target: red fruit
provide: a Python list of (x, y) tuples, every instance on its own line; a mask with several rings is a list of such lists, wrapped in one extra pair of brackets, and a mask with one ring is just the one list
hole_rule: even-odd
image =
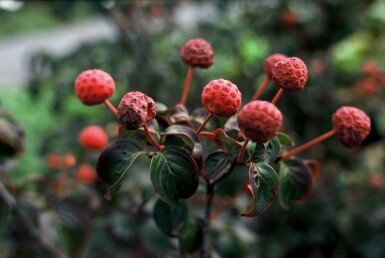
[(349, 148), (357, 146), (361, 144), (370, 132), (371, 124), (370, 118), (361, 110), (354, 107), (349, 106), (345, 106), (338, 109), (333, 115), (332, 119), (334, 128), (337, 132), (338, 140), (339, 138), (340, 143)]
[(73, 154), (69, 153), (64, 156), (63, 157), (64, 163), (67, 168), (73, 167), (76, 163), (76, 159)]
[(86, 127), (80, 132), (79, 137), (79, 141), (82, 146), (88, 149), (95, 150), (101, 150), (105, 148), (107, 146), (108, 142), (108, 137), (104, 129), (98, 126), (93, 125), (91, 126)]
[(75, 92), (78, 98), (86, 105), (95, 105), (103, 103), (106, 100), (114, 93), (115, 89), (115, 83), (111, 75), (104, 71), (99, 69), (95, 69), (91, 70), (86, 70), (79, 74), (75, 82)]
[(124, 127), (129, 130), (133, 130), (138, 128), (147, 122), (152, 120), (156, 114), (156, 108), (155, 103), (151, 97), (149, 97), (143, 93), (138, 91), (134, 91), (126, 94), (121, 100), (118, 107), (118, 117)]
[(276, 106), (266, 101), (257, 100), (249, 103), (244, 106), (239, 113), (237, 118), (238, 120), (238, 125), (243, 134), (247, 137), (254, 142), (259, 144), (264, 143), (276, 136), (278, 132), (282, 125), (282, 115)]
[(295, 91), (298, 90), (302, 90), (305, 86), (308, 76), (308, 71), (306, 66), (304, 62), (300, 59), (296, 57), (291, 57), (280, 60), (280, 61), (276, 62), (271, 71), (272, 75), (272, 79), (284, 90), (291, 90)]
[(58, 154), (54, 153), (50, 153), (46, 158), (46, 163), (49, 168), (53, 169), (57, 169), (61, 168), (63, 164), (62, 161), (62, 157)]
[(264, 71), (267, 77), (271, 79), (272, 76), (271, 73), (272, 68), (275, 63), (285, 58), (288, 58), (284, 55), (279, 53), (275, 53), (267, 57), (264, 62)]
[(96, 171), (91, 165), (87, 164), (82, 164), (78, 169), (75, 176), (75, 179), (78, 181), (86, 183), (90, 183), (94, 182), (98, 179)]
[(242, 95), (237, 86), (229, 81), (224, 79), (216, 79), (218, 80), (213, 80), (205, 86), (202, 92), (201, 97), (202, 103), (205, 109), (209, 112), (216, 115), (223, 117), (229, 117), (237, 113), (241, 105), (241, 99)]
[(180, 51), (180, 56), (183, 62), (193, 67), (207, 68), (214, 63), (214, 53), (212, 48), (210, 44), (205, 40), (201, 38), (195, 38), (187, 41)]

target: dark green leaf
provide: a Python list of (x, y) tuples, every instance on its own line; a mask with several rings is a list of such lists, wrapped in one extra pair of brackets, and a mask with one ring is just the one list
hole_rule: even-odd
[(280, 181), (279, 200), (281, 204), (284, 208), (288, 208), (290, 204), (294, 201), (302, 202), (306, 201), (309, 197), (311, 193), (312, 187), (312, 176), (310, 171), (308, 167), (301, 160), (297, 159), (291, 159), (280, 163), (280, 171), (279, 173), (280, 177)]
[[(204, 121), (208, 115), (209, 114), (207, 110), (203, 108), (198, 108), (192, 113), (191, 118), (193, 122), (196, 122), (197, 126), (200, 126)], [(217, 117), (218, 116), (212, 116), (211, 118), (206, 124), (204, 128), (206, 129), (204, 130), (212, 131), (219, 127), (219, 121)]]
[(226, 149), (228, 153), (230, 153), (238, 155), (242, 147), (242, 143), (241, 143), (238, 141), (237, 141), (228, 135), (223, 129), (219, 128), (213, 132), (213, 136), (212, 138), (216, 140), (224, 146), (222, 147)]
[(247, 145), (247, 148), (244, 156), (243, 159), (244, 162), (252, 161), (256, 162), (261, 161), (263, 161), (266, 152), (266, 148), (264, 144), (257, 144), (251, 141), (249, 141)]
[(192, 254), (197, 251), (199, 250), (202, 245), (203, 235), (203, 229), (201, 220), (200, 220), (196, 218), (188, 218), (182, 226), (179, 232), (179, 247), (181, 254)]
[(294, 142), (292, 140), (287, 134), (280, 132), (278, 132), (278, 134), (276, 136), (278, 139), (281, 145), (282, 146), (286, 147), (290, 147), (294, 146)]
[(156, 111), (157, 115), (163, 115), (167, 113), (168, 111), (168, 107), (164, 104), (159, 102), (155, 102), (156, 106)]
[(174, 108), (171, 113), (170, 118), (169, 118), (172, 123), (176, 123), (190, 121), (190, 115), (189, 117), (188, 111), (184, 105), (178, 104), (174, 107)]
[(0, 157), (11, 157), (21, 153), (24, 149), (24, 134), (21, 128), (4, 110), (0, 110)]
[(231, 116), (227, 121), (224, 126), (224, 130), (229, 136), (234, 138), (237, 139), (239, 138), (239, 134), (240, 130), (238, 126), (237, 120), (237, 116)]
[(269, 164), (272, 164), (278, 156), (280, 152), (281, 148), (279, 140), (277, 137), (274, 137), (274, 138), (268, 141), (266, 151), (266, 158), (265, 162)]
[(166, 146), (164, 149), (157, 153), (152, 159), (150, 168), (151, 170), (151, 181), (158, 196), (165, 202), (173, 206), (177, 205), (179, 199), (183, 199), (188, 198), (195, 193), (199, 182), (198, 168), (194, 159), (187, 151), (182, 148), (174, 146)]
[(97, 173), (100, 179), (109, 186), (106, 196), (107, 199), (111, 199), (114, 192), (119, 188), (129, 169), (138, 156), (145, 154), (141, 145), (134, 141), (130, 139), (118, 139), (110, 144), (100, 155), (97, 164)]
[(251, 163), (249, 170), (249, 180), (246, 185), (252, 198), (252, 202), (247, 211), (243, 212), (242, 215), (250, 217), (257, 216), (262, 214), (268, 209), (275, 199), (277, 195), (278, 191), (279, 183), (279, 178), (276, 172), (272, 167), (265, 163), (256, 163), (258, 164)]
[(229, 154), (225, 152), (219, 151), (209, 154), (203, 164), (203, 174), (206, 180), (211, 183), (215, 182), (225, 175), (228, 174), (232, 166), (233, 160)]
[(180, 200), (176, 206), (171, 206), (162, 201), (163, 200), (158, 199), (154, 207), (153, 213), (154, 219), (158, 227), (167, 235), (172, 236), (174, 232), (178, 227), (186, 218), (188, 214), (188, 208), (186, 200)]

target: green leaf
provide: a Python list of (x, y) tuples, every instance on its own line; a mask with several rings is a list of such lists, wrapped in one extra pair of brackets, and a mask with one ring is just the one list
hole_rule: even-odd
[(24, 133), (20, 126), (8, 115), (9, 114), (0, 108), (0, 158), (5, 157), (12, 157), (23, 152), (24, 148)]
[[(202, 124), (208, 115), (209, 113), (206, 109), (202, 108), (198, 108), (192, 113), (191, 118), (193, 122), (196, 122), (196, 125), (199, 126)], [(219, 127), (219, 121), (218, 117), (214, 115), (211, 118), (206, 124), (204, 127), (207, 131), (212, 131)]]
[(183, 122), (190, 121), (190, 117), (188, 113), (188, 111), (184, 105), (178, 104), (172, 109), (172, 111), (169, 118), (172, 124)]
[(172, 236), (174, 232), (177, 228), (187, 217), (188, 213), (188, 209), (187, 202), (184, 200), (179, 201), (175, 207), (169, 205), (162, 201), (163, 200), (158, 199), (154, 207), (153, 213), (154, 219), (158, 227), (167, 235)]
[(100, 179), (109, 186), (106, 195), (106, 199), (111, 199), (115, 191), (119, 188), (129, 169), (138, 156), (146, 154), (143, 150), (142, 146), (136, 142), (130, 139), (118, 139), (110, 144), (100, 155), (97, 164), (97, 173)]
[(243, 160), (244, 162), (251, 161), (257, 162), (259, 161), (263, 161), (266, 152), (266, 148), (264, 144), (257, 144), (251, 141), (249, 141), (247, 145), (246, 152), (247, 155), (244, 155)]
[(199, 181), (198, 168), (195, 160), (187, 151), (182, 148), (175, 146), (167, 146), (154, 156), (153, 156), (150, 167), (151, 172), (150, 177), (156, 193), (163, 201), (173, 206), (176, 206), (179, 200), (188, 198), (194, 194), (197, 189)]
[(179, 248), (182, 255), (185, 254), (192, 254), (197, 251), (199, 250), (202, 245), (203, 235), (203, 228), (202, 221), (196, 218), (188, 218), (182, 226), (179, 232)]
[(165, 130), (164, 134), (166, 137), (165, 144), (167, 145), (171, 145), (167, 141), (167, 136), (171, 136), (173, 135), (178, 137), (183, 143), (184, 144), (188, 146), (192, 149), (192, 153), (194, 157), (194, 158), (199, 159), (202, 157), (202, 146), (201, 146), (199, 138), (195, 131), (195, 130), (190, 127), (181, 125), (172, 125)]
[(302, 160), (296, 159), (291, 159), (280, 163), (280, 173), (279, 171), (280, 179), (280, 183), (279, 200), (283, 208), (288, 208), (293, 201), (302, 202), (306, 201), (309, 197), (311, 193), (312, 189), (312, 175), (309, 169)]
[(278, 193), (279, 182), (279, 178), (277, 173), (272, 167), (265, 163), (256, 163), (258, 164), (251, 163), (249, 170), (249, 181), (246, 183), (246, 187), (252, 198), (252, 201), (247, 211), (242, 213), (243, 216), (254, 217), (262, 214), (268, 209), (275, 199)]
[(266, 158), (265, 162), (269, 164), (271, 164), (275, 161), (279, 154), (281, 149), (280, 142), (278, 138), (279, 137), (274, 137), (274, 138), (268, 141), (266, 151)]
[(155, 102), (156, 107), (156, 111), (157, 115), (163, 115), (167, 113), (168, 111), (168, 107), (164, 104), (159, 102)]
[(281, 145), (282, 146), (286, 147), (290, 147), (294, 146), (294, 142), (292, 140), (287, 134), (280, 132), (278, 132), (276, 136), (278, 139)]
[(230, 170), (232, 166), (233, 161), (234, 161), (228, 153), (220, 151), (219, 151), (209, 154), (204, 162), (203, 167), (203, 174), (206, 180), (212, 184), (216, 182), (221, 178), (230, 172)]

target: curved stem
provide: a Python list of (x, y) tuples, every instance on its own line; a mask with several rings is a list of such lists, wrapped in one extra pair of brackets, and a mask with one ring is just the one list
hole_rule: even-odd
[(199, 127), (196, 132), (198, 135), (199, 133), (204, 127), (211, 118), (213, 115), (212, 113), (209, 113), (203, 122)]
[(276, 104), (276, 103), (281, 96), (284, 90), (281, 88), (280, 88), (278, 92), (277, 92), (275, 96), (271, 102), (272, 104)]
[(118, 115), (118, 111), (117, 110), (108, 99), (104, 101), (104, 104), (110, 109), (112, 113), (116, 116)]
[(155, 141), (155, 140), (151, 134), (146, 123), (143, 124), (143, 125), (146, 135), (154, 146), (159, 150), (161, 150), (165, 147), (162, 145), (161, 145)]
[(267, 76), (266, 75), (263, 81), (262, 81), (257, 90), (255, 94), (251, 100), (252, 101), (257, 100), (260, 96), (264, 90), (267, 86), (270, 81), (270, 78)]
[(244, 190), (242, 188), (241, 190), (232, 196), (227, 200), (215, 211), (211, 214), (210, 219), (210, 220), (214, 220), (219, 214), (227, 208), (240, 196), (244, 193)]
[(291, 156), (303, 151), (308, 148), (336, 134), (336, 130), (332, 130), (322, 135), (317, 137), (310, 141), (291, 150), (281, 155), (280, 158), (283, 159), (289, 158)]
[(238, 164), (242, 162), (243, 157), (248, 143), (249, 142), (249, 138), (246, 138), (246, 139), (242, 147), (241, 151), (237, 160), (237, 162)]
[(179, 104), (184, 105), (185, 105), (187, 98), (193, 74), (194, 68), (191, 66), (189, 66), (189, 67), (185, 83), (181, 99)]

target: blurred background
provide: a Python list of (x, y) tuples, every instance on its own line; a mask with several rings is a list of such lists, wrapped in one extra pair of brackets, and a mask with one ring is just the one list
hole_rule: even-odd
[[(385, 131), (385, 3), (381, 0), (294, 0), (290, 1), (264, 0), (259, 1), (235, 0), (200, 1), (196, 0), (140, 1), (22, 1), (0, 0), (0, 110), (6, 110), (24, 132), (24, 152), (15, 159), (1, 161), (0, 178), (18, 202), (21, 210), (58, 246), (72, 257), (155, 257), (165, 252), (178, 250), (174, 240), (163, 236), (150, 218), (146, 203), (152, 189), (147, 183), (148, 177), (147, 168), (139, 165), (111, 202), (103, 198), (105, 187), (97, 181), (83, 182), (75, 179), (77, 168), (86, 162), (94, 166), (99, 153), (86, 154), (78, 142), (78, 133), (87, 125), (95, 124), (104, 127), (112, 140), (116, 134), (117, 120), (104, 106), (85, 107), (75, 96), (73, 89), (76, 76), (85, 69), (100, 68), (110, 73), (115, 80), (117, 89), (110, 101), (116, 105), (127, 91), (140, 90), (165, 105), (174, 105), (179, 100), (188, 67), (180, 60), (179, 51), (189, 38), (201, 37), (210, 42), (214, 49), (215, 65), (195, 72), (187, 105), (190, 109), (200, 107), (200, 90), (212, 79), (225, 78), (238, 85), (246, 104), (264, 78), (263, 61), (269, 54), (278, 53), (302, 58), (309, 68), (309, 81), (302, 92), (285, 92), (277, 104), (284, 116), (284, 130), (298, 145), (332, 129), (331, 116), (342, 105), (352, 105), (364, 110), (372, 119), (372, 131), (361, 148), (347, 149), (339, 145), (337, 138), (332, 138), (297, 156), (307, 159), (317, 159), (321, 165), (321, 175), (308, 202), (285, 211), (276, 203), (263, 215), (257, 218), (241, 218), (236, 206), (226, 217), (214, 222), (214, 247), (216, 257), (312, 257), (363, 257), (378, 258), (385, 257), (385, 147), (383, 138)], [(47, 249), (40, 246), (4, 203), (0, 201), (0, 253), (5, 257), (54, 257)], [(70, 190), (63, 193), (51, 184), (64, 173), (68, 173)], [(271, 82), (261, 99), (271, 100), (278, 88)], [(55, 167), (54, 157), (77, 160)]]

